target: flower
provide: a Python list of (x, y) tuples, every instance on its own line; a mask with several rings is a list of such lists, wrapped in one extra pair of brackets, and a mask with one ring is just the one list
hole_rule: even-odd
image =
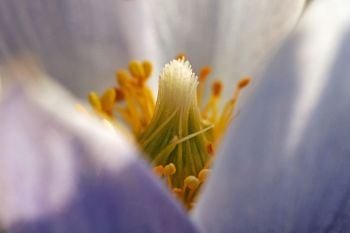
[[(220, 112), (218, 107), (223, 86), (220, 80), (213, 81), (211, 88), (211, 94), (208, 100), (202, 101), (208, 76), (211, 71), (211, 67), (203, 67), (198, 77), (193, 72), (189, 62), (182, 53), (178, 58), (165, 65), (159, 76), (159, 88), (156, 104), (153, 95), (146, 82), (152, 74), (152, 63), (148, 61), (139, 62), (135, 60), (129, 63), (129, 71), (122, 69), (116, 71), (116, 78), (117, 86), (108, 87), (100, 97), (96, 92), (89, 92), (88, 98), (94, 113), (109, 126), (126, 131), (131, 130), (127, 134), (135, 141), (153, 167), (153, 171), (166, 182), (169, 189), (183, 204), (188, 210), (193, 208), (201, 189), (205, 184), (215, 157), (216, 148), (220, 145), (221, 139), (234, 117), (236, 105), (242, 90), (249, 85), (251, 78), (245, 77), (237, 83), (233, 95), (227, 100)], [(80, 106), (85, 111), (84, 107)]]
[[(343, 64), (349, 54), (346, 33), (349, 23), (347, 11), (350, 6), (345, 0), (315, 2), (310, 7), (296, 30), (269, 65), (252, 96), (245, 106), (238, 121), (230, 131), (211, 180), (192, 215), (196, 224), (204, 232), (310, 232), (346, 231), (348, 227), (347, 193), (348, 187), (348, 160), (349, 148), (345, 140), (349, 138), (347, 76), (349, 67)], [(117, 132), (109, 133), (90, 118), (75, 114), (69, 100), (55, 97), (59, 91), (41, 81), (34, 92), (19, 90), (6, 96), (1, 104), (0, 125), (0, 160), (1, 171), (0, 186), (4, 193), (0, 198), (0, 222), (10, 232), (182, 232), (195, 232), (194, 226), (135, 156), (136, 152)], [(327, 69), (329, 64), (335, 64), (333, 72), (327, 73)], [(298, 65), (301, 58), (313, 58)], [(344, 46), (336, 52), (335, 45)], [(20, 49), (15, 45), (9, 49)], [(323, 27), (317, 26), (324, 21)], [(295, 60), (295, 55), (302, 56)]]

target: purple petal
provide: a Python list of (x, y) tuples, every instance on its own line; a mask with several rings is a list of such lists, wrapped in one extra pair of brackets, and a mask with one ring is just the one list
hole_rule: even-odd
[[(53, 232), (85, 232), (123, 232), (127, 233), (138, 232), (197, 232), (184, 212), (172, 199), (150, 173), (130, 144), (118, 132), (112, 133), (96, 121), (75, 111), (72, 105), (63, 106), (55, 103), (51, 97), (43, 95), (38, 99), (19, 88), (5, 98), (0, 106), (0, 224), (5, 227), (6, 232), (24, 233)], [(48, 99), (52, 105), (47, 108)]]
[(331, 1), (313, 1), (300, 23), (283, 48), (273, 60), (261, 81), (257, 86), (249, 103), (244, 106), (225, 143), (212, 176), (195, 213), (195, 218), (206, 232), (221, 232), (225, 233), (236, 232), (269, 233), (292, 232), (298, 233), (339, 232), (349, 232), (350, 224), (350, 80), (350, 2), (346, 0), (335, 0)]

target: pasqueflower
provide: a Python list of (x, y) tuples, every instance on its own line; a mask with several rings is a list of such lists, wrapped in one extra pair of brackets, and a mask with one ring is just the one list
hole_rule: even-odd
[[(348, 31), (350, 23), (347, 11), (350, 7), (346, 0), (312, 2), (300, 22), (271, 61), (267, 62), (273, 43), (283, 38), (297, 19), (303, 3), (283, 1), (270, 2), (252, 1), (248, 3), (237, 1), (231, 5), (225, 1), (203, 3), (217, 14), (211, 18), (197, 8), (198, 18), (182, 5), (168, 12), (153, 2), (146, 18), (150, 20), (154, 9), (160, 15), (150, 27), (135, 27), (126, 9), (122, 9), (125, 15), (118, 14), (118, 22), (127, 21), (126, 38), (119, 48), (127, 50), (132, 40), (143, 49), (152, 47), (159, 52), (155, 63), (163, 63), (163, 56), (172, 56), (178, 51), (186, 50), (195, 67), (209, 62), (223, 76), (235, 77), (250, 73), (256, 80), (251, 96), (244, 104), (238, 117), (225, 138), (207, 185), (189, 218), (152, 173), (145, 162), (138, 157), (139, 153), (117, 129), (108, 129), (91, 116), (78, 113), (72, 100), (57, 87), (41, 77), (44, 73), (25, 58), (11, 60), (23, 51), (35, 54), (51, 75), (57, 77), (69, 88), (86, 92), (85, 88), (76, 88), (83, 78), (101, 77), (101, 84), (112, 63), (109, 55), (116, 51), (108, 47), (110, 27), (103, 27), (113, 19), (107, 13), (115, 10), (113, 1), (106, 1), (106, 6), (91, 2), (91, 15), (80, 10), (71, 18), (69, 4), (86, 7), (76, 2), (57, 1), (56, 6), (44, 3), (46, 13), (36, 12), (35, 5), (18, 5), (13, 1), (4, 1), (1, 6), (2, 14), (1, 76), (5, 87), (0, 108), (0, 222), (6, 232), (264, 232), (346, 232), (349, 227), (348, 193), (349, 185), (349, 147), (346, 142), (349, 137), (349, 95), (347, 90), (349, 70), (346, 64), (349, 54)], [(44, 19), (57, 16), (53, 8), (67, 13), (49, 27), (31, 30), (30, 21), (45, 23)], [(177, 14), (193, 18), (203, 28), (188, 26), (188, 21), (177, 31), (172, 27), (179, 25)], [(77, 34), (70, 24), (85, 19), (84, 14), (92, 17)], [(134, 7), (132, 13), (141, 17), (148, 5), (143, 1), (140, 8)], [(106, 43), (106, 49), (99, 43), (90, 43), (96, 34)], [(257, 21), (251, 28), (239, 25), (255, 17)], [(208, 32), (206, 37), (200, 33), (205, 27), (216, 28), (216, 33)], [(209, 43), (212, 33), (218, 35), (218, 43)], [(294, 13), (273, 17), (270, 12), (284, 12)], [(132, 30), (146, 32), (145, 37), (133, 35)], [(92, 28), (99, 29), (101, 33), (84, 34)], [(124, 7), (135, 2), (127, 1), (116, 5)], [(237, 25), (229, 24), (231, 17), (235, 17)], [(73, 40), (55, 40), (63, 35)], [(67, 25), (68, 29), (66, 35), (60, 30)], [(209, 48), (199, 47), (201, 43), (210, 44)], [(260, 38), (271, 38), (271, 43), (265, 45), (266, 40)], [(265, 71), (260, 73), (263, 63), (267, 64)], [(68, 82), (78, 76), (79, 82)], [(5, 86), (19, 81), (9, 89)], [(129, 56), (114, 55), (129, 60)], [(252, 12), (266, 13), (253, 16)], [(141, 20), (144, 26), (151, 22)], [(236, 9), (235, 16), (228, 13)], [(276, 33), (269, 37), (268, 31)], [(229, 40), (236, 35), (237, 40)], [(225, 87), (231, 82), (227, 79)]]

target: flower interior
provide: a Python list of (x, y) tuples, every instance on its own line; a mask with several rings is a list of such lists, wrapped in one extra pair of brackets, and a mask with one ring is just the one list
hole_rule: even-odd
[(120, 69), (116, 73), (116, 86), (107, 88), (101, 96), (94, 92), (89, 93), (88, 98), (94, 112), (110, 125), (118, 127), (125, 125), (145, 155), (145, 157), (152, 165), (154, 173), (163, 179), (170, 191), (178, 198), (185, 208), (189, 210), (194, 206), (199, 193), (209, 174), (215, 156), (215, 152), (226, 130), (234, 118), (236, 104), (240, 93), (251, 81), (248, 77), (241, 79), (236, 86), (232, 96), (225, 104), (221, 112), (218, 107), (223, 87), (222, 83), (218, 79), (212, 82), (210, 98), (204, 103), (206, 79), (211, 72), (211, 67), (202, 67), (198, 78), (193, 72), (190, 64), (183, 55), (179, 55), (176, 59), (165, 65), (159, 76), (158, 96), (156, 102), (151, 90), (147, 85), (147, 81), (151, 76), (153, 68), (151, 62), (147, 61), (142, 62), (136, 61), (131, 61), (127, 70)]

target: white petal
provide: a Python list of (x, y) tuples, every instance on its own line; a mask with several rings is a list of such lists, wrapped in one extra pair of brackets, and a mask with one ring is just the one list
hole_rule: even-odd
[[(230, 85), (243, 75), (257, 76), (257, 72), (279, 42), (295, 23), (303, 8), (304, 0), (277, 0), (229, 1), (225, 0), (213, 1), (187, 1), (186, 3), (174, 1), (145, 1), (141, 0), (129, 1), (105, 0), (101, 3), (87, 0), (70, 1), (66, 0), (40, 1), (29, 3), (18, 0), (3, 0), (0, 5), (0, 59), (19, 52), (29, 51), (40, 58), (51, 75), (59, 79), (61, 83), (78, 95), (82, 97), (92, 89), (99, 91), (114, 82), (113, 74), (116, 68), (125, 67), (129, 59), (152, 59), (155, 63), (155, 78), (151, 80), (151, 85), (156, 87), (159, 66), (166, 63), (178, 53), (185, 52), (196, 69), (204, 65), (214, 65), (216, 72), (214, 76), (218, 75)], [(231, 93), (232, 88), (226, 88), (226, 93)]]
[(0, 60), (17, 53), (29, 52), (38, 57), (45, 66), (49, 73), (75, 94), (84, 97), (92, 89), (100, 91), (108, 85), (114, 84), (114, 73), (117, 68), (125, 67), (130, 59), (157, 59), (154, 41), (154, 34), (149, 25), (150, 16), (146, 1), (125, 1), (105, 0), (101, 1), (79, 0), (66, 0), (36, 1), (32, 2), (19, 0), (3, 0), (0, 4)]
[(162, 57), (164, 63), (180, 52), (185, 52), (196, 71), (203, 65), (213, 65), (215, 72), (212, 77), (218, 76), (223, 79), (229, 88), (226, 88), (226, 93), (232, 93), (234, 82), (243, 76), (249, 75), (256, 77), (263, 65), (289, 31), (293, 28), (304, 8), (304, 0), (237, 0), (233, 1), (221, 0), (216, 1), (206, 0), (176, 1), (170, 1), (154, 0), (152, 4), (154, 13), (155, 27)]
[[(214, 56), (215, 61), (214, 66), (217, 70), (217, 74), (225, 80), (228, 87), (232, 86), (233, 81), (248, 75), (256, 79), (258, 78), (261, 70), (286, 36), (296, 24), (304, 8), (305, 4), (305, 0), (263, 0), (243, 1), (222, 1), (222, 9), (220, 21), (221, 22), (218, 26), (217, 33), (219, 36), (216, 44)], [(232, 92), (232, 88), (226, 88), (228, 92)]]
[(349, 217), (350, 189), (350, 148), (349, 144), (350, 132), (350, 65), (350, 2), (346, 0), (313, 1), (295, 31), (273, 60), (254, 92), (252, 99), (242, 110), (240, 116), (232, 128), (219, 157), (211, 179), (195, 212), (194, 217), (207, 232), (262, 232), (266, 233), (289, 232), (347, 232), (350, 227)]
[(120, 133), (115, 131), (111, 132), (96, 120), (87, 115), (83, 115), (74, 109), (74, 102), (57, 88), (53, 87), (48, 81), (37, 81), (37, 88), (23, 88), (15, 89), (2, 100), (0, 108), (0, 224), (9, 232), (35, 233), (40, 232), (94, 232), (175, 232), (196, 232), (193, 226), (184, 212), (172, 199), (165, 190), (150, 173), (145, 165), (138, 157), (138, 153), (133, 147)]

